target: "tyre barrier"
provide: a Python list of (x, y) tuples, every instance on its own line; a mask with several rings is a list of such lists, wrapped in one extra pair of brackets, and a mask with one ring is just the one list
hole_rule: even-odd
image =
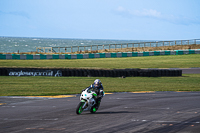
[(169, 55), (176, 55), (193, 54), (200, 54), (200, 49), (188, 49), (184, 50), (167, 50), (155, 51), (137, 52), (126, 52), (108, 53), (99, 53), (87, 54), (89, 53), (83, 54), (54, 54), (50, 55), (46, 54), (0, 54), (0, 59), (7, 60), (13, 59), (22, 60), (32, 60), (49, 59), (76, 59), (101, 58), (113, 58), (130, 57), (135, 57), (148, 56), (152, 56)]
[(37, 68), (0, 68), (0, 76), (54, 76), (58, 77), (63, 76), (67, 77), (69, 76), (88, 77), (139, 77), (153, 77), (172, 76), (182, 76), (182, 70), (178, 69), (114, 69), (110, 70), (104, 69), (73, 69), (69, 68), (63, 69), (59, 69), (41, 68), (43, 69)]

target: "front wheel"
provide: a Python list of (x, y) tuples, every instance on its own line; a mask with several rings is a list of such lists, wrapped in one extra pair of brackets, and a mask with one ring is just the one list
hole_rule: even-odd
[(77, 107), (76, 109), (76, 113), (79, 114), (81, 114), (83, 112), (83, 108), (82, 108), (84, 104), (84, 102), (80, 102)]

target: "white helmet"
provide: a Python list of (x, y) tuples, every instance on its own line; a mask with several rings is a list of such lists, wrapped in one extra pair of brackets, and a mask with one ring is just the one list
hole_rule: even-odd
[(94, 82), (94, 86), (97, 87), (99, 87), (101, 85), (101, 81), (98, 79), (97, 78)]

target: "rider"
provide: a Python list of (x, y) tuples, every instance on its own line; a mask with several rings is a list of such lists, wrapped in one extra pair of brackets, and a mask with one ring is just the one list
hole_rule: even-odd
[(99, 107), (101, 100), (102, 99), (104, 94), (103, 89), (104, 89), (102, 84), (100, 80), (98, 79), (96, 79), (93, 84), (92, 84), (87, 88), (92, 89), (93, 89), (97, 95), (98, 96), (94, 97), (96, 101), (97, 105), (97, 109)]

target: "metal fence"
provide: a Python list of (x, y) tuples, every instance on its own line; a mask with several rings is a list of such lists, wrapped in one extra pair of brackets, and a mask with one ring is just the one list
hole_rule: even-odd
[(131, 43), (113, 44), (96, 45), (80, 46), (62, 47), (36, 47), (36, 51), (38, 52), (51, 53), (65, 53), (82, 52), (88, 52), (100, 50), (105, 50), (105, 49), (109, 50), (114, 49), (131, 48), (151, 47), (171, 46), (181, 45), (185, 45), (200, 44), (200, 39), (193, 39), (191, 40), (181, 40), (167, 41), (163, 41), (145, 42)]

